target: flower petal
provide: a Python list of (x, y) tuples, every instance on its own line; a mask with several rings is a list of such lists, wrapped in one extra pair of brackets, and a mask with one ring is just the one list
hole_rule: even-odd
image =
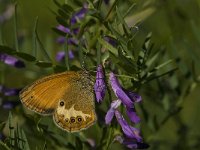
[(96, 80), (94, 87), (96, 98), (97, 102), (101, 102), (105, 96), (106, 89), (105, 78), (102, 65), (100, 65), (97, 67)]
[(110, 109), (108, 110), (106, 115), (105, 118), (105, 122), (106, 124), (110, 124), (113, 118), (115, 112), (115, 108), (116, 110), (118, 106), (119, 107), (121, 103), (121, 101), (120, 100), (116, 100), (112, 102), (111, 105)]
[(70, 29), (62, 25), (58, 25), (56, 28), (61, 31), (65, 33), (71, 34)]
[(24, 68), (25, 66), (24, 62), (12, 56), (2, 53), (0, 53), (0, 61), (1, 61), (8, 65), (13, 66), (17, 68)]
[(137, 129), (133, 127), (130, 126), (123, 117), (118, 110), (115, 111), (115, 115), (117, 119), (117, 120), (121, 127), (123, 131), (126, 136), (126, 137), (135, 139), (139, 142), (143, 141), (142, 140), (142, 137), (139, 135), (140, 133), (139, 129)]
[(114, 109), (110, 108), (107, 112), (106, 116), (105, 117), (105, 122), (106, 124), (110, 124), (113, 118), (115, 111)]
[(133, 102), (141, 102), (142, 101), (142, 97), (136, 93), (131, 91), (125, 90), (126, 93)]
[(121, 89), (117, 89), (115, 93), (118, 98), (122, 101), (122, 103), (128, 107), (132, 108), (133, 107), (134, 107), (133, 103), (126, 93)]
[(114, 140), (115, 141), (117, 141), (122, 144), (131, 149), (146, 149), (150, 146), (148, 144), (141, 142), (137, 142), (136, 140), (129, 138), (125, 138), (121, 136), (119, 136), (119, 135), (115, 137)]
[(84, 7), (81, 9), (73, 15), (70, 21), (70, 22), (72, 25), (77, 23), (77, 21), (83, 19), (84, 18), (86, 13), (87, 13), (88, 10), (87, 7)]
[(124, 91), (119, 83), (119, 82), (115, 76), (113, 72), (110, 73), (110, 79), (109, 77), (111, 85), (111, 86), (114, 92), (118, 99), (119, 98), (122, 102), (122, 103), (128, 107), (134, 107), (133, 104), (132, 100), (129, 98), (125, 91)]
[(140, 118), (139, 117), (136, 113), (135, 108), (131, 108), (127, 107), (126, 110), (126, 112), (131, 121), (135, 123), (139, 123), (140, 122)]
[[(56, 60), (59, 62), (64, 60), (65, 56), (65, 51), (59, 51), (56, 56)], [(74, 57), (73, 51), (71, 50), (69, 50), (68, 53), (70, 59), (73, 59)]]

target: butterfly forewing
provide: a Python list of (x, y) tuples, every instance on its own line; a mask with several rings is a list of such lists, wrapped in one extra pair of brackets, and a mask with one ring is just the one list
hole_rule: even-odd
[(61, 73), (48, 76), (47, 76), (36, 81), (32, 84), (31, 85), (24, 88), (20, 93), (20, 98), (23, 104), (29, 109), (41, 114), (52, 114), (57, 106), (57, 104), (60, 98), (63, 97), (64, 93), (69, 89), (70, 89), (70, 83), (73, 79), (77, 77), (77, 72), (69, 71), (67, 72)]

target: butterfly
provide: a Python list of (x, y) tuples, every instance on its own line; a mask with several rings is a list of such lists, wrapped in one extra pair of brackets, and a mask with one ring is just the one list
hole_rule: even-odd
[(47, 76), (37, 80), (32, 84), (28, 86), (21, 90), (19, 96), (21, 101), (24, 106), (33, 111), (42, 115), (53, 115), (53, 119), (56, 125), (62, 129), (71, 132), (77, 132), (87, 128), (91, 126), (95, 123), (97, 119), (95, 111), (95, 104), (94, 102), (95, 98), (93, 88), (93, 81), (90, 74), (84, 70), (82, 71), (68, 71)]

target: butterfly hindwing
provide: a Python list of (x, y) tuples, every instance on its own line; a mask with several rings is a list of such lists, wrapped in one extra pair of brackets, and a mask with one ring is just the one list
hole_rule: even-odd
[(78, 79), (73, 83), (72, 84), (70, 89), (66, 91), (65, 92), (63, 98), (59, 101), (54, 113), (54, 120), (57, 125), (61, 128), (69, 132), (76, 132), (85, 129), (94, 124), (96, 120), (95, 107), (94, 100), (93, 83), (91, 80), (89, 75), (82, 73), (84, 74), (80, 74), (80, 78), (76, 78)]

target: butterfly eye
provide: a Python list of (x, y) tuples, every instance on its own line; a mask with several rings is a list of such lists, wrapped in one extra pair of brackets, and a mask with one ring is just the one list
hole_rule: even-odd
[(75, 118), (73, 117), (71, 117), (70, 120), (71, 123), (74, 123), (75, 122)]
[(64, 102), (62, 100), (60, 103), (60, 106), (64, 106)]
[(77, 117), (78, 122), (81, 122), (82, 121), (82, 117), (78, 116), (80, 117)]

